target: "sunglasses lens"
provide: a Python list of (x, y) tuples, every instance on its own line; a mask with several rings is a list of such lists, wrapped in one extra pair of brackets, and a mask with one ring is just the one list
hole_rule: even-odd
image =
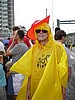
[(42, 30), (38, 29), (34, 31), (37, 33), (40, 33), (41, 31)]
[(43, 33), (47, 33), (49, 31), (42, 29), (43, 30), (38, 29), (34, 31), (37, 33), (40, 33), (42, 30)]
[(47, 33), (49, 31), (45, 30), (42, 30), (43, 33)]

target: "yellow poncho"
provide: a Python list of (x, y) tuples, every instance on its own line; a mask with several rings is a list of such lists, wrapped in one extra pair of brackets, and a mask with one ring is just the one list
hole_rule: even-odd
[[(22, 56), (20, 60), (19, 60), (12, 66), (10, 70), (13, 71), (15, 71), (25, 75), (29, 77), (31, 77), (31, 95), (32, 99), (30, 100), (62, 100), (62, 93), (61, 86), (65, 87), (66, 89), (67, 84), (68, 72), (67, 57), (66, 52), (64, 48), (60, 43), (56, 42), (55, 43), (52, 39), (45, 45), (47, 46), (41, 46), (37, 43), (29, 50), (27, 51), (25, 55)], [(26, 82), (24, 82), (24, 84), (22, 86), (21, 91), (20, 89), (19, 93), (17, 97), (17, 100), (26, 100), (25, 96), (26, 90), (25, 91), (26, 86)]]

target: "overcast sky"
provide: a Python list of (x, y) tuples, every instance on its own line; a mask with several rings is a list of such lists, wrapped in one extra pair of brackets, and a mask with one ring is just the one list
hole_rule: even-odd
[[(57, 22), (56, 20), (58, 19), (62, 21), (63, 20), (75, 20), (75, 12), (74, 14), (75, 6), (75, 0), (14, 0), (15, 8), (15, 25), (20, 25), (24, 26), (28, 29), (29, 29), (32, 23), (36, 20), (40, 19), (40, 20), (46, 17), (46, 8), (47, 10), (47, 15), (50, 15), (51, 16), (50, 21), (50, 25), (52, 29), (53, 27), (53, 21), (54, 23), (54, 27), (56, 27)], [(68, 25), (60, 25), (60, 28), (64, 29), (66, 32), (71, 32), (75, 31), (75, 24), (72, 24)]]

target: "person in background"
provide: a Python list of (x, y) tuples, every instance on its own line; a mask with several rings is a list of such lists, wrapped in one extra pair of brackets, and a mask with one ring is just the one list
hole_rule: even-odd
[(25, 34), (23, 41), (25, 42), (23, 43), (27, 43), (26, 44), (30, 49), (31, 47), (31, 45), (29, 40)]
[(33, 45), (16, 63), (11, 67), (10, 71), (15, 71), (25, 75), (28, 77), (28, 81), (27, 88), (26, 96), (25, 98), (25, 94), (23, 98), (22, 94), (24, 94), (23, 90), (24, 90), (23, 87), (21, 88), (22, 90), (21, 94), (20, 92), (17, 98), (19, 97), (20, 100), (66, 100), (64, 99), (63, 98), (63, 89), (65, 89), (67, 85), (68, 73), (67, 57), (66, 52), (64, 48), (61, 44), (54, 41), (53, 38), (52, 34), (51, 29), (48, 23), (49, 23), (49, 20), (50, 16), (48, 16), (42, 20), (38, 20), (33, 23), (31, 27), (28, 31), (27, 34), (30, 39), (36, 41), (36, 44)]
[[(15, 36), (15, 31), (21, 29), (19, 26), (14, 26), (13, 29), (12, 33), (13, 35), (11, 39), (9, 41), (8, 47), (9, 47), (13, 40), (14, 34)], [(26, 42), (26, 44), (30, 49), (31, 46), (29, 41), (27, 37), (25, 36), (27, 35), (24, 35), (24, 39), (23, 40), (25, 44)], [(14, 43), (17, 44), (17, 43), (18, 42)], [(26, 34), (26, 33), (25, 32), (25, 34)]]
[[(10, 46), (13, 40), (15, 33), (15, 31), (21, 29), (17, 26), (14, 26), (12, 32), (12, 36), (13, 34), (12, 39), (11, 37), (8, 44), (8, 48)], [(16, 43), (15, 42), (15, 44), (16, 44)]]
[[(24, 31), (19, 29), (20, 30), (15, 31), (15, 34), (13, 40), (11, 44), (7, 50), (6, 52), (6, 56), (12, 56), (12, 64), (11, 65), (12, 65), (20, 59), (20, 57), (21, 57), (27, 52), (28, 48), (28, 46), (24, 43), (23, 38), (24, 40)], [(16, 97), (20, 88), (22, 84), (22, 82), (24, 78), (25, 77), (21, 74), (13, 72), (14, 73), (10, 73), (10, 70), (8, 73), (8, 75), (11, 75), (11, 77), (8, 77), (8, 98), (10, 98), (10, 95), (12, 100), (16, 100)], [(11, 66), (8, 68), (9, 71), (10, 68)], [(15, 46), (16, 41), (17, 43)], [(12, 76), (12, 81), (11, 79)]]
[[(66, 37), (66, 32), (65, 31), (60, 29), (61, 30), (59, 30), (56, 32), (54, 37), (56, 41), (61, 42), (59, 43), (64, 44)], [(70, 50), (66, 47), (64, 45), (68, 58), (68, 82), (70, 80), (72, 71), (72, 63), (70, 55), (71, 55)]]
[(6, 88), (6, 81), (5, 72), (3, 68), (3, 56), (5, 55), (5, 51), (3, 43), (0, 41), (0, 100), (7, 100), (6, 90), (5, 86)]
[(26, 43), (29, 48), (32, 46), (30, 39), (28, 38), (26, 34), (27, 32), (26, 27), (19, 25), (20, 29), (24, 30), (25, 34), (24, 39), (25, 44)]
[[(8, 48), (10, 46), (13, 41), (15, 34), (16, 31), (20, 29), (20, 27), (18, 26), (14, 26), (12, 32), (13, 35), (12, 38), (11, 37), (8, 44)], [(8, 70), (12, 64), (12, 56), (9, 56), (8, 59), (9, 60), (5, 65), (7, 69)], [(26, 37), (24, 33), (24, 37), (23, 40), (26, 45), (30, 48), (31, 46), (28, 39)], [(17, 40), (14, 45), (14, 47), (17, 43)], [(9, 76), (7, 73), (7, 78)]]

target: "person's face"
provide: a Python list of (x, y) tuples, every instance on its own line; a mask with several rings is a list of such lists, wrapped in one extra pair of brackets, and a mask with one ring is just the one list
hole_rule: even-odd
[(16, 31), (14, 29), (13, 34), (14, 37)]
[(14, 36), (14, 40), (18, 41), (16, 40), (18, 40), (18, 35), (17, 34), (18, 30), (16, 30)]
[(37, 40), (41, 42), (46, 40), (47, 38), (48, 40), (48, 31), (44, 29), (36, 29), (35, 31), (37, 39)]
[(62, 42), (63, 43), (65, 43), (66, 39), (65, 35), (64, 37), (63, 35)]

